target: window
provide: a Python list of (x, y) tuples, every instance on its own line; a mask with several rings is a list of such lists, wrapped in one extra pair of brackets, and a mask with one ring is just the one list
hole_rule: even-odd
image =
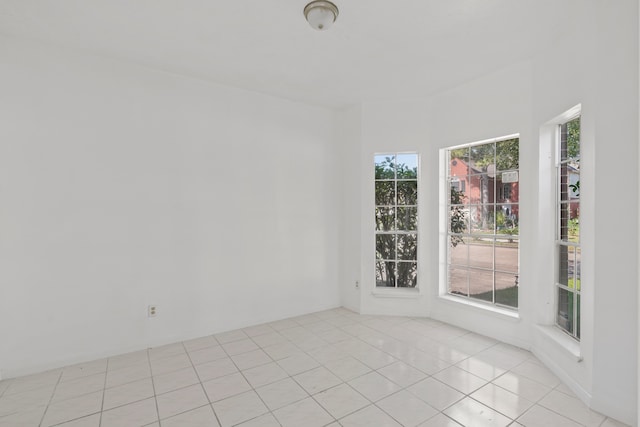
[(381, 287), (408, 288), (417, 288), (417, 247), (418, 235), (417, 230), (418, 158), (417, 154), (382, 154), (375, 156), (375, 236), (376, 258), (375, 262), (376, 276), (376, 286)]
[(556, 325), (578, 340), (580, 335), (581, 252), (580, 241), (580, 116), (560, 125), (558, 131), (557, 169), (556, 226), (557, 280), (556, 279), (557, 295)]
[(517, 135), (446, 150), (447, 181), (445, 190), (450, 196), (446, 207), (448, 220), (447, 241), (447, 293), (454, 295), (512, 309), (518, 308), (519, 251), (519, 139)]

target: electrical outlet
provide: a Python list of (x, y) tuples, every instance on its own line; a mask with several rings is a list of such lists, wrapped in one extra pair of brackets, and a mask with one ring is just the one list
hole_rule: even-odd
[(359, 288), (359, 282), (357, 279), (355, 282), (355, 288)]
[(148, 317), (154, 317), (158, 314), (157, 313), (158, 310), (156, 305), (149, 305), (148, 308)]

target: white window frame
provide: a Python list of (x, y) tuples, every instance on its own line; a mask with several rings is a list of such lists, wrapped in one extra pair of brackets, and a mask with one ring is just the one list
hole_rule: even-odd
[[(374, 153), (374, 168), (376, 163), (376, 158), (382, 156), (392, 156), (397, 160), (398, 156), (408, 155), (415, 156), (417, 170), (415, 179), (398, 179), (397, 174), (397, 170), (394, 170), (394, 180), (387, 179), (379, 180), (375, 178), (375, 171), (374, 174), (374, 186), (377, 181), (388, 181), (393, 182), (396, 190), (396, 200), (394, 205), (377, 205), (374, 198), (374, 215), (378, 207), (386, 207), (394, 209), (395, 221), (397, 225), (398, 208), (416, 208), (416, 230), (398, 230), (397, 228), (389, 231), (382, 231), (374, 229), (374, 235), (415, 235), (417, 246), (420, 233), (419, 226), (419, 215), (420, 193), (419, 189), (420, 173), (420, 157), (418, 152), (381, 152), (379, 153)], [(378, 286), (377, 281), (377, 275), (376, 271), (378, 262), (383, 261), (377, 258), (376, 240), (374, 237), (374, 284), (373, 288), (378, 292), (382, 290), (406, 290), (419, 291), (419, 256), (416, 256), (416, 261), (408, 260), (402, 260), (398, 258), (397, 251), (394, 259), (389, 259), (384, 261), (395, 263), (395, 273), (397, 278), (397, 268), (399, 263), (406, 262), (415, 262), (416, 266), (416, 287), (409, 287), (399, 286), (396, 280), (393, 287), (384, 286)], [(415, 205), (398, 205), (397, 198), (397, 188), (398, 182), (404, 182), (406, 181), (415, 181), (417, 189), (417, 197)]]
[[(514, 139), (520, 140), (520, 134), (512, 134), (504, 136), (451, 147), (441, 150), (444, 158), (444, 186), (441, 187), (443, 198), (444, 214), (442, 217), (445, 221), (443, 230), (445, 236), (443, 244), (444, 261), (443, 266), (444, 270), (443, 273), (444, 282), (441, 287), (441, 296), (448, 300), (462, 302), (466, 304), (517, 317), (519, 308), (495, 303), (495, 274), (496, 272), (495, 259), (491, 270), (494, 277), (493, 301), (490, 302), (461, 295), (449, 293), (449, 286), (450, 245), (449, 240), (450, 232), (449, 228), (450, 208), (450, 197), (451, 181), (460, 178), (449, 176), (450, 163), (449, 152), (461, 148), (468, 148), (485, 144), (496, 143), (507, 140)], [(518, 271), (515, 279), (519, 281), (520, 269), (520, 262), (519, 258), (520, 250), (520, 233), (513, 238), (518, 241)], [(494, 195), (497, 196), (496, 192), (498, 188), (494, 188)], [(521, 169), (518, 168), (518, 175)]]
[[(554, 325), (564, 333), (577, 341), (580, 341), (579, 321), (578, 316), (579, 307), (582, 302), (581, 292), (578, 288), (575, 272), (577, 265), (577, 259), (575, 260), (576, 266), (574, 266), (574, 286), (572, 290), (569, 286), (561, 284), (559, 279), (560, 269), (560, 255), (563, 247), (570, 248), (574, 248), (574, 257), (576, 249), (581, 252), (581, 242), (574, 243), (562, 240), (561, 235), (561, 221), (560, 206), (568, 203), (571, 210), (571, 203), (577, 203), (580, 207), (580, 199), (565, 201), (561, 201), (561, 168), (563, 164), (568, 165), (572, 159), (561, 160), (562, 131), (562, 127), (568, 123), (582, 116), (579, 106), (566, 115), (556, 128), (555, 147), (555, 201), (554, 205), (555, 215), (555, 237), (554, 276), (555, 280), (554, 293)], [(573, 300), (574, 308), (571, 319), (572, 331), (568, 330), (564, 325), (560, 324), (559, 317), (560, 289), (565, 290), (573, 295)], [(576, 158), (580, 160), (581, 154)]]

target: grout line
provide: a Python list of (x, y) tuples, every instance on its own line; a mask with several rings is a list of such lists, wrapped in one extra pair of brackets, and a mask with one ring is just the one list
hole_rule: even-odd
[(153, 368), (151, 362), (150, 352), (148, 348), (146, 351), (147, 355), (147, 361), (149, 365), (149, 369), (151, 374), (151, 380), (153, 391), (153, 397), (156, 409), (157, 423), (161, 426), (160, 416), (155, 387), (155, 383), (154, 379)]

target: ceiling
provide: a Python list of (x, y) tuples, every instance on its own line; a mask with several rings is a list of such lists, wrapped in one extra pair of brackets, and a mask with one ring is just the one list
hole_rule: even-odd
[(130, 61), (147, 66), (302, 102), (336, 108), (360, 102), (430, 95), (530, 57), (575, 29), (569, 11), (584, 0), (334, 0), (341, 12), (333, 28), (323, 32), (314, 31), (306, 22), (302, 12), (307, 0), (0, 0), (0, 35), (30, 39), (83, 50), (99, 55)]

